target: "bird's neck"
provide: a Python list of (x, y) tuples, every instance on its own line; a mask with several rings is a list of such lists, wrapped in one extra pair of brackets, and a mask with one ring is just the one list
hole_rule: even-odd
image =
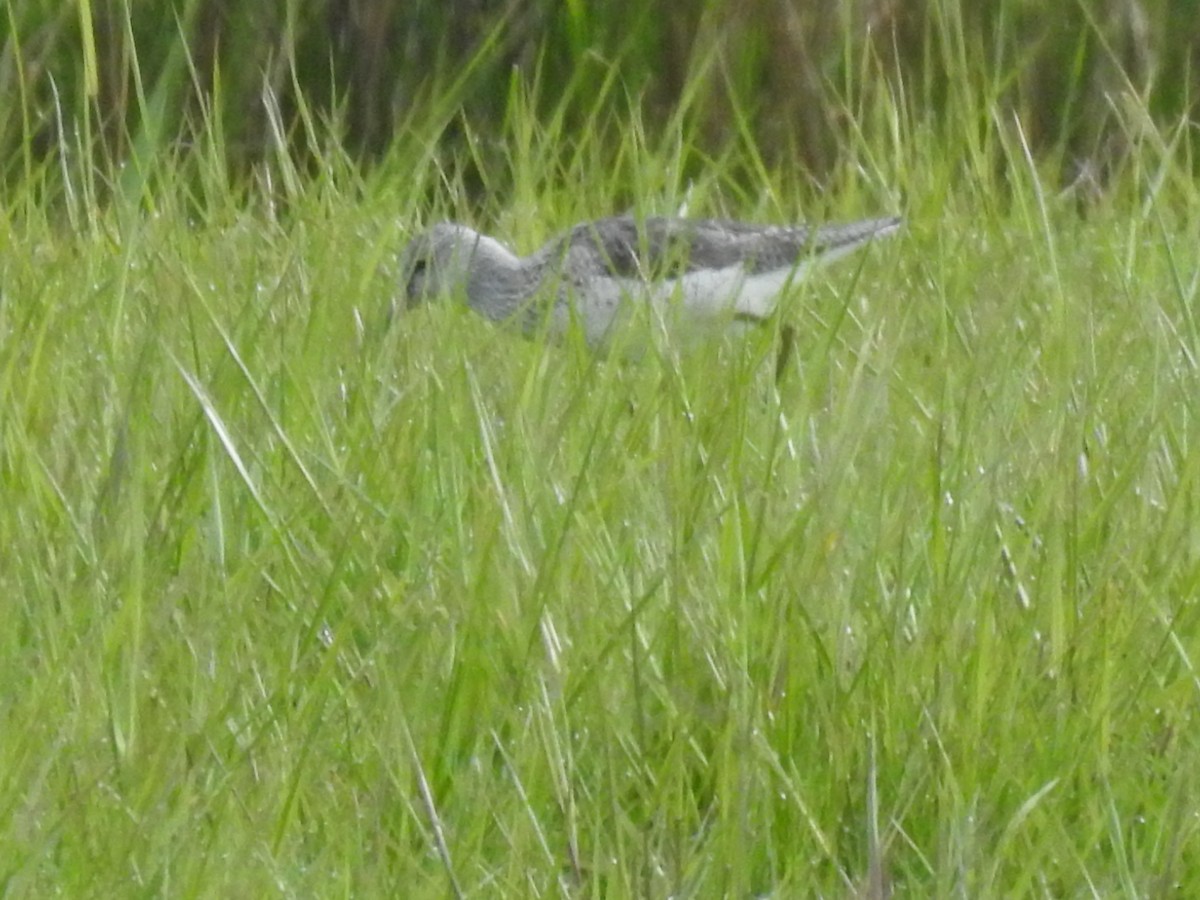
[(473, 251), (467, 285), (467, 295), (469, 304), (483, 315), (494, 320), (506, 319), (522, 307), (536, 286), (536, 277), (529, 271), (525, 260), (517, 256), (501, 243), (485, 235), (480, 235)]

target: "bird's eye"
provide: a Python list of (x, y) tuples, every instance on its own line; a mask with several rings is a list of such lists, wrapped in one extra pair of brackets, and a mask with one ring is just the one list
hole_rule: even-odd
[(423, 280), (427, 265), (427, 259), (421, 258), (414, 261), (409, 271), (409, 284), (411, 285), (420, 279)]
[(407, 301), (410, 308), (419, 303), (425, 299), (427, 260), (422, 257), (413, 262), (408, 274), (406, 289)]

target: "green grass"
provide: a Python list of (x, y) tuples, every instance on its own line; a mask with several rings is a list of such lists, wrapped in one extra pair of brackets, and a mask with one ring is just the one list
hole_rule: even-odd
[[(0, 881), (9, 895), (304, 896), (878, 896), (878, 878), (910, 896), (1188, 895), (1200, 886), (1198, 843), (1200, 506), (1197, 196), (1166, 143), (1148, 143), (1092, 207), (1044, 189), (1003, 122), (967, 153), (881, 109), (837, 176), (820, 189), (765, 166), (737, 133), (723, 158), (699, 158), (682, 117), (650, 134), (634, 121), (573, 137), (534, 123), (517, 87), (496, 160), (439, 160), (420, 138), (403, 139), (375, 177), (360, 181), (332, 150), (314, 177), (279, 166), (255, 188), (235, 192), (215, 165), (161, 162), (135, 204), (78, 201), (70, 228), (31, 181), (0, 220), (0, 680)], [(382, 327), (402, 241), (424, 222), (453, 214), (529, 248), (579, 218), (622, 210), (673, 211), (687, 197), (691, 213), (777, 219), (874, 215), (905, 204), (907, 232), (803, 286), (783, 314), (799, 331), (793, 367), (774, 384), (774, 332), (630, 364), (520, 337), (451, 306), (423, 309)], [(468, 169), (491, 191), (472, 202)]]

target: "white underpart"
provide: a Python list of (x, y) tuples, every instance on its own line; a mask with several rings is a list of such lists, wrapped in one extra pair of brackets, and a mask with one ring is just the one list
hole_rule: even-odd
[(688, 318), (707, 319), (739, 314), (761, 319), (769, 317), (775, 310), (780, 295), (790, 283), (803, 278), (804, 269), (810, 264), (803, 262), (796, 265), (761, 273), (748, 275), (743, 266), (739, 265), (718, 269), (702, 269), (664, 283), (655, 289), (653, 301), (664, 304), (680, 304)]
[[(650, 284), (629, 278), (597, 278), (576, 293), (574, 314), (582, 326), (588, 342), (593, 345), (604, 343), (618, 323), (635, 314), (630, 303), (648, 303), (654, 322), (669, 334), (690, 331), (701, 333), (735, 324), (730, 321), (738, 316), (764, 320), (772, 315), (782, 294), (789, 286), (802, 280), (816, 261), (822, 263), (835, 256), (831, 254), (815, 260), (802, 261), (792, 266), (749, 275), (741, 264), (718, 269), (700, 269), (681, 277)], [(564, 312), (555, 323), (560, 328), (566, 328), (568, 317)], [(834, 251), (839, 256), (845, 251)]]

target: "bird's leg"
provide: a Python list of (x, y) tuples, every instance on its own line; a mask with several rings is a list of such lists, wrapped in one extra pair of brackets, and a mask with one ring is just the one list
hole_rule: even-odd
[(776, 361), (775, 382), (777, 386), (781, 383), (794, 350), (795, 344), (795, 329), (791, 324), (785, 323), (781, 325), (779, 336), (779, 348)]

